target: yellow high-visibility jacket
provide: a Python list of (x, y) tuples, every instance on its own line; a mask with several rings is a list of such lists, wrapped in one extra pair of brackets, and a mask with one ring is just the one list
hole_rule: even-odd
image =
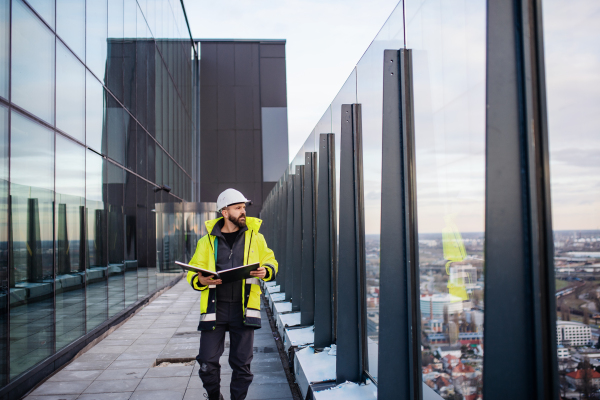
[[(267, 271), (264, 281), (274, 280), (278, 270), (278, 264), (271, 249), (269, 249), (263, 235), (258, 232), (263, 220), (251, 217), (246, 217), (246, 224), (248, 228), (245, 232), (244, 261), (245, 265), (259, 262), (261, 267), (265, 267)], [(188, 271), (186, 279), (195, 290), (201, 291), (200, 309), (201, 315), (198, 329), (202, 331), (215, 329), (216, 323), (216, 285), (200, 286), (197, 274)], [(244, 325), (260, 329), (261, 324), (260, 309), (260, 299), (261, 291), (258, 278), (249, 278), (242, 286), (242, 290)], [(198, 241), (195, 253), (189, 264), (212, 271), (216, 271), (215, 256), (215, 236), (211, 235), (214, 226), (222, 217), (204, 222), (208, 233)]]

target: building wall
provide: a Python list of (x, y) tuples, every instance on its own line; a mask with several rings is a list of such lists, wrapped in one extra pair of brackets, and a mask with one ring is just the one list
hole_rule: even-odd
[(248, 209), (248, 216), (258, 216), (264, 198), (288, 166), (287, 110), (285, 56), (285, 41), (228, 41), (200, 40), (200, 105), (201, 179), (200, 202), (214, 202), (221, 191), (231, 187), (239, 190), (254, 203)]
[[(172, 261), (185, 258), (183, 201), (191, 199), (194, 164), (194, 106), (192, 79), (197, 63), (181, 2), (167, 0), (145, 3), (126, 0), (61, 1), (29, 2), (22, 0), (0, 0), (0, 285), (0, 397), (4, 397), (8, 386), (25, 388), (35, 382), (31, 371), (56, 356), (58, 361), (48, 364), (55, 369), (68, 360), (63, 354), (73, 342), (92, 334), (110, 321), (172, 280), (177, 274)], [(156, 210), (173, 210), (158, 221)], [(170, 193), (158, 189), (163, 185), (171, 187)], [(161, 251), (167, 242), (169, 252)]]

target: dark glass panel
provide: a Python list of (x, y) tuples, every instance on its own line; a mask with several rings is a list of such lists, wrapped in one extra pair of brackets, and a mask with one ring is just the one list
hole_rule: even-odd
[(137, 95), (136, 104), (136, 117), (142, 126), (148, 128), (147, 119), (148, 109), (148, 88), (149, 82), (148, 78), (150, 66), (148, 61), (153, 58), (149, 57), (150, 51), (154, 48), (153, 42), (149, 37), (147, 26), (139, 8), (137, 8), (137, 38), (135, 43), (136, 59), (136, 91)]
[(135, 171), (143, 177), (147, 177), (147, 172), (146, 167), (147, 163), (146, 159), (147, 145), (147, 140), (151, 140), (141, 126), (137, 125), (136, 140), (137, 144), (136, 155), (136, 164)]
[(155, 130), (154, 134), (156, 139), (159, 144), (163, 144), (163, 119), (164, 119), (162, 106), (163, 96), (163, 83), (162, 64), (160, 61), (160, 56), (155, 47), (153, 64), (155, 65), (154, 71), (155, 75), (155, 81), (154, 88), (155, 92), (154, 103), (154, 114)]
[(123, 165), (125, 164), (126, 123), (130, 117), (126, 110), (120, 106), (120, 105), (112, 96), (108, 95), (107, 98), (106, 121), (106, 139), (107, 155), (114, 160)]
[(88, 151), (86, 155), (86, 173), (87, 245), (86, 276), (87, 283), (86, 294), (86, 309), (87, 331), (94, 329), (108, 318), (107, 275), (108, 260), (107, 209), (106, 161), (94, 152)]
[(8, 350), (8, 322), (9, 280), (8, 256), (9, 252), (8, 241), (8, 161), (8, 139), (9, 135), (8, 122), (8, 109), (0, 104), (0, 289), (0, 386), (6, 385), (8, 378), (8, 366), (7, 362)]
[[(136, 167), (136, 163), (137, 133), (137, 123), (135, 119), (128, 114), (126, 114), (125, 117), (126, 127), (125, 125), (126, 141), (126, 158), (125, 165), (127, 168), (135, 171)], [(144, 134), (144, 132), (140, 132), (140, 134)]]
[(0, 0), (0, 95), (8, 100), (9, 76), (9, 35), (10, 23), (9, 25), (10, 15), (10, 0)]
[(86, 40), (85, 42), (86, 20), (86, 3), (82, 0), (57, 0), (56, 9), (56, 31), (58, 35), (81, 60), (85, 60)]
[(36, 12), (42, 17), (51, 28), (54, 28), (55, 14), (55, 0), (28, 0), (29, 5), (31, 5)]
[(54, 78), (55, 36), (21, 0), (14, 0), (12, 14), (12, 53), (11, 57), (12, 75), (11, 101), (44, 120), (52, 124), (54, 123)]
[(147, 137), (146, 144), (147, 142), (147, 153), (146, 155), (148, 180), (152, 182), (159, 182), (158, 177), (157, 179), (156, 173), (158, 169), (156, 166), (157, 159), (156, 150), (157, 147), (155, 142), (152, 137)]
[(107, 95), (103, 87), (97, 79), (87, 71), (86, 76), (86, 144), (99, 153), (106, 154), (106, 145), (105, 141), (106, 137), (106, 105)]
[(107, 0), (87, 0), (86, 5), (86, 64), (90, 70), (100, 79), (104, 81), (107, 61), (107, 21), (108, 17), (107, 10)]
[(124, 217), (123, 213), (124, 185), (124, 171), (119, 167), (111, 163), (107, 163), (108, 218), (108, 285), (109, 317), (112, 317), (124, 308), (124, 274), (125, 270), (124, 257)]
[(163, 151), (159, 146), (154, 143), (155, 149), (156, 149), (155, 166), (155, 177), (154, 182), (159, 185), (161, 185), (164, 183), (163, 178), (163, 172), (162, 168), (163, 162)]
[(138, 108), (136, 102), (136, 81), (137, 83), (136, 75), (137, 71), (136, 62), (136, 32), (137, 5), (136, 0), (124, 0), (124, 28), (123, 51), (124, 85), (124, 90), (123, 99), (125, 107), (135, 116)]
[(138, 298), (142, 298), (148, 294), (148, 248), (147, 244), (148, 232), (147, 233), (148, 222), (147, 218), (149, 213), (147, 200), (148, 188), (147, 182), (140, 178), (137, 178), (136, 193), (137, 191), (136, 208), (136, 242), (138, 262)]
[(85, 148), (78, 144), (57, 134), (56, 141), (55, 187), (55, 238), (55, 267), (56, 349), (61, 349), (85, 333), (85, 204)]
[[(175, 156), (177, 150), (175, 147), (175, 130), (174, 132), (175, 124), (176, 112), (175, 105), (177, 101), (173, 82), (168, 76), (166, 77), (168, 84), (168, 95), (167, 102), (168, 106), (167, 117), (168, 124), (167, 122), (168, 145), (167, 150), (171, 155)], [(166, 46), (169, 48), (172, 46)]]
[(10, 264), (10, 379), (22, 373), (53, 353), (54, 335), (54, 320), (53, 281), (54, 277), (53, 252), (54, 152), (54, 132), (13, 111), (11, 117), (11, 156), (10, 160), (11, 176), (11, 240), (9, 244)]
[(85, 86), (86, 72), (85, 68), (61, 42), (57, 42), (57, 49), (56, 60), (57, 64), (56, 77), (56, 127), (82, 142), (85, 142)]
[(136, 199), (136, 176), (129, 172), (125, 171), (126, 176), (125, 180), (124, 213), (124, 225), (125, 233), (124, 237), (125, 241), (124, 247), (125, 287), (125, 305), (126, 307), (136, 302), (138, 297), (137, 290), (137, 271), (138, 267), (137, 250), (137, 228), (136, 219), (137, 215), (136, 210), (137, 206)]
[(124, 82), (124, 75), (123, 58), (124, 54), (123, 31), (123, 0), (108, 0), (108, 28), (107, 69), (105, 79), (105, 84), (111, 93), (121, 102), (123, 102)]
[(157, 206), (160, 207), (162, 191), (157, 191), (155, 186), (148, 184), (148, 211), (147, 224), (148, 268), (148, 292), (150, 293), (156, 290), (157, 286), (157, 271), (159, 267), (159, 261), (160, 253), (158, 253), (156, 236), (157, 228)]

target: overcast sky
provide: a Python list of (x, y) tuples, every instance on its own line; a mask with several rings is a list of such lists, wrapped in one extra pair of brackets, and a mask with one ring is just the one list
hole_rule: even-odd
[(351, 71), (397, 4), (399, 0), (371, 0), (367, 2), (356, 0), (256, 0), (249, 1), (233, 0), (208, 1), (204, 0), (186, 0), (185, 5), (194, 38), (275, 39), (286, 39), (288, 116), (289, 134), (289, 156), (295, 155), (345, 81)]

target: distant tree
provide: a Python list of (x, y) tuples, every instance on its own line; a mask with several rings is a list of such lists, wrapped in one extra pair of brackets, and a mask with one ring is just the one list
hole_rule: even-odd
[(582, 363), (582, 368), (583, 372), (581, 382), (581, 384), (577, 386), (577, 390), (581, 393), (583, 400), (591, 400), (598, 389), (598, 387), (593, 384), (592, 374), (594, 370), (586, 357)]
[(589, 313), (587, 309), (588, 308), (584, 309), (583, 310), (583, 324), (588, 325), (589, 325), (590, 322)]

